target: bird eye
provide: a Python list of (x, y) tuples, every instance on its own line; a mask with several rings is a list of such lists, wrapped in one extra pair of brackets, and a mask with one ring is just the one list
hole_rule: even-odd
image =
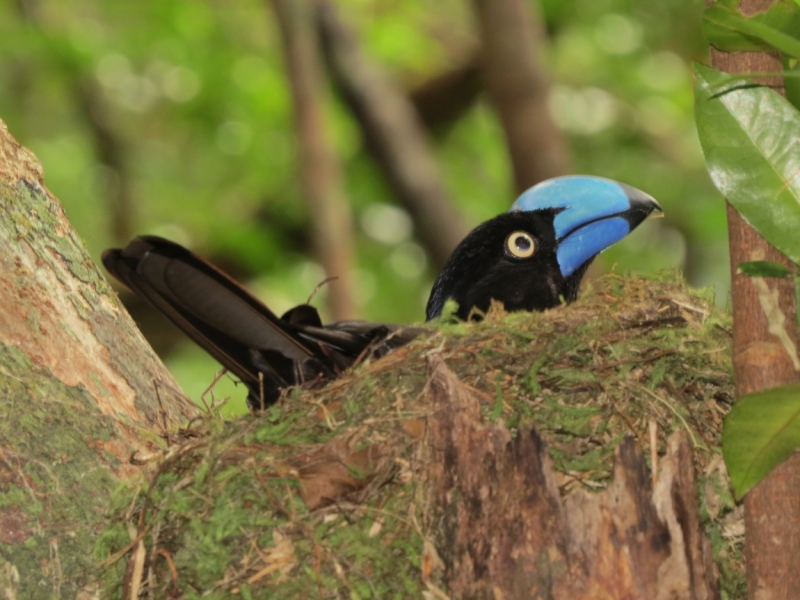
[(533, 237), (528, 233), (524, 231), (516, 231), (507, 236), (505, 252), (514, 257), (523, 259), (531, 257), (536, 252), (536, 243)]

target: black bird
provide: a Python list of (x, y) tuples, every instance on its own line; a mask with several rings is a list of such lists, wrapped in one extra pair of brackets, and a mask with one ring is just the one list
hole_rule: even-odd
[[(249, 387), (248, 404), (254, 410), (276, 402), (284, 388), (307, 382), (321, 382), (334, 377), (365, 354), (382, 355), (420, 334), (424, 329), (351, 321), (323, 325), (315, 308), (305, 304), (296, 307), (279, 317), (222, 271), (177, 244), (155, 236), (139, 236), (124, 248), (105, 250), (101, 260), (112, 275), (161, 312)], [(600, 178), (576, 176), (549, 180), (526, 191), (514, 204), (511, 211), (479, 225), (457, 247), (436, 280), (426, 310), (427, 320), (440, 316), (446, 300), (453, 299), (458, 305), (456, 316), (464, 320), (487, 310), (492, 298), (503, 303), (507, 310), (544, 310), (575, 299), (583, 275), (595, 255), (627, 235), (652, 212), (661, 213), (660, 205), (647, 194), (626, 185)]]
[(567, 176), (544, 181), (523, 193), (515, 202), (509, 212), (483, 223), (470, 232), (450, 256), (434, 284), (426, 309), (426, 318), (430, 320), (440, 315), (446, 300), (452, 297), (458, 304), (457, 317), (466, 320), (474, 308), (485, 313), (492, 299), (503, 302), (506, 310), (545, 310), (576, 299), (582, 278), (595, 256), (626, 236), (650, 215), (664, 215), (661, 207), (652, 197), (633, 187), (604, 178), (584, 176)]

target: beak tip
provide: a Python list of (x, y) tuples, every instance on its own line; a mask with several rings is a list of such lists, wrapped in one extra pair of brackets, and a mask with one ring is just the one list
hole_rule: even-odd
[(662, 218), (664, 215), (664, 211), (660, 204), (653, 198), (649, 196), (645, 199), (637, 199), (637, 202), (632, 201), (632, 207), (636, 207), (646, 212), (647, 213), (646, 218)]
[(664, 211), (660, 204), (650, 195), (638, 189), (626, 184), (620, 183), (620, 187), (622, 188), (630, 203), (631, 210), (640, 213), (645, 213), (643, 218), (660, 218), (664, 216)]

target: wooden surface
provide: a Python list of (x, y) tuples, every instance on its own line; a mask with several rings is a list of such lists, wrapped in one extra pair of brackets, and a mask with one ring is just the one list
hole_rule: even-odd
[(563, 499), (556, 484), (549, 454), (535, 430), (521, 430), (514, 439), (502, 424), (482, 425), (477, 391), (461, 383), (439, 358), (431, 360), (433, 373), (428, 387), (437, 413), (429, 421), (434, 510), (438, 516), (440, 537), (437, 547), (445, 568), (448, 591), (452, 598), (501, 598), (584, 599), (617, 598), (649, 600), (678, 598), (704, 600), (719, 597), (718, 575), (699, 521), (694, 472), (688, 440), (683, 430), (669, 438), (667, 455), (662, 459), (655, 491), (642, 453), (633, 437), (625, 440), (617, 450), (613, 482), (602, 492), (573, 491)]

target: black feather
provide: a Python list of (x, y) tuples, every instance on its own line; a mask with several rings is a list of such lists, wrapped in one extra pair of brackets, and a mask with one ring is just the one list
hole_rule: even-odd
[[(484, 223), (472, 230), (451, 255), (434, 284), (426, 310), (426, 316), (429, 320), (439, 316), (447, 300), (452, 298), (458, 305), (456, 316), (463, 320), (468, 319), (473, 309), (483, 312), (487, 311), (492, 299), (502, 303), (506, 310), (545, 310), (576, 299), (581, 280), (591, 261), (587, 261), (579, 270), (566, 277), (562, 276), (556, 257), (557, 243), (553, 221), (559, 208), (534, 211), (505, 213)], [(520, 231), (529, 233), (537, 243), (535, 251), (530, 258), (518, 258), (509, 252), (506, 242), (510, 234)]]
[(298, 306), (279, 318), (239, 284), (209, 263), (177, 244), (153, 235), (134, 238), (123, 250), (106, 250), (101, 257), (106, 269), (115, 277), (165, 315), (199, 345), (246, 384), (249, 390), (248, 402), (253, 409), (273, 403), (284, 389), (292, 385), (329, 379), (350, 366), (360, 356), (371, 349), (380, 354), (405, 343), (419, 333), (419, 329), (401, 329), (392, 325), (343, 322), (323, 327), (316, 309), (307, 305)]

